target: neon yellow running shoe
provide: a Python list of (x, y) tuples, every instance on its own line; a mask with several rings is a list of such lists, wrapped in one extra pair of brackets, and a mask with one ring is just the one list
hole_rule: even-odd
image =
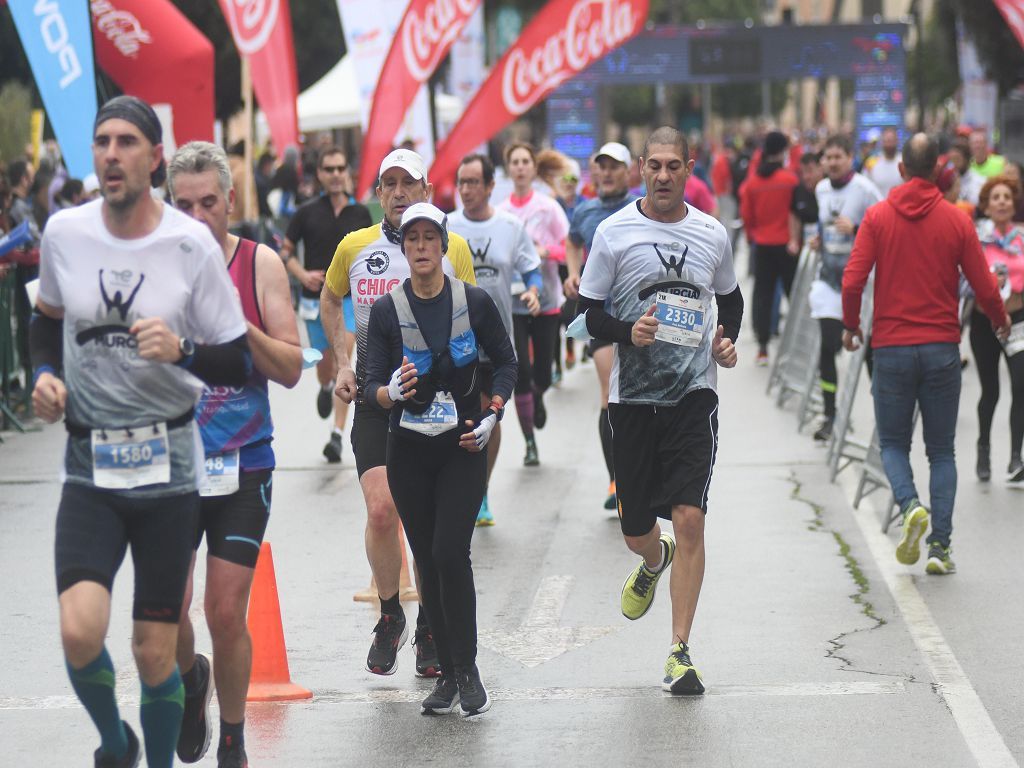
[(649, 569), (643, 560), (631, 573), (624, 582), (621, 594), (621, 609), (624, 616), (631, 620), (639, 619), (648, 611), (653, 601), (658, 581), (663, 573), (670, 567), (675, 551), (675, 543), (671, 536), (663, 533), (660, 537), (660, 541), (663, 551), (663, 560), (661, 568), (656, 572)]
[(680, 643), (673, 646), (665, 665), (665, 674), (662, 685), (663, 690), (679, 695), (700, 695), (706, 691), (700, 674), (693, 665), (690, 658), (688, 644)]
[(920, 556), (920, 541), (928, 529), (930, 518), (928, 510), (915, 498), (907, 507), (904, 518), (901, 538), (896, 549), (896, 559), (902, 564), (911, 565), (917, 562)]

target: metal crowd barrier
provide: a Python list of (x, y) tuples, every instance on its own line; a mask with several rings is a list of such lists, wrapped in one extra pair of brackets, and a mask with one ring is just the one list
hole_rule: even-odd
[(13, 315), (14, 307), (13, 292), (16, 280), (15, 270), (11, 269), (4, 279), (0, 280), (0, 429), (8, 429), (12, 427), (23, 432), (25, 428), (16, 417), (11, 407), (10, 384), (13, 373), (17, 370), (17, 362), (15, 354), (16, 346), (14, 336)]
[(861, 328), (865, 339), (859, 348), (848, 355), (847, 368), (839, 387), (832, 437), (828, 447), (827, 462), (830, 468), (830, 477), (833, 482), (838, 473), (855, 462), (864, 462), (869, 445), (850, 437), (851, 414), (861, 376), (861, 372), (867, 353), (873, 317), (873, 278), (869, 280), (862, 293)]
[(810, 315), (809, 294), (811, 284), (817, 271), (818, 253), (805, 248), (801, 255), (790, 296), (789, 308), (781, 337), (775, 362), (769, 373), (768, 392), (777, 387), (775, 402), (778, 407), (782, 407), (788, 399), (795, 395), (801, 398), (797, 409), (798, 429), (802, 429), (813, 416), (817, 408), (815, 380), (817, 374), (820, 345), (820, 332), (818, 324)]

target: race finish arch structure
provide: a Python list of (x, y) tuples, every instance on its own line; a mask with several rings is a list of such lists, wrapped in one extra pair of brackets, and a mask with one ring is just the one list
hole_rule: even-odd
[(603, 89), (608, 86), (648, 85), (662, 83), (701, 85), (705, 126), (711, 115), (711, 85), (750, 82), (761, 82), (765, 114), (769, 111), (768, 93), (771, 82), (835, 78), (853, 80), (857, 138), (862, 139), (873, 129), (904, 124), (906, 67), (904, 39), (909, 27), (902, 24), (858, 24), (746, 27), (742, 25), (700, 28), (663, 25), (642, 33), (554, 91), (547, 99), (547, 135), (551, 146), (584, 163), (602, 142)]

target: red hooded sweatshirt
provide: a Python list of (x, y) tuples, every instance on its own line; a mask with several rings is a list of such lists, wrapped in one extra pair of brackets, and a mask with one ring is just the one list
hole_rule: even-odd
[(871, 334), (872, 348), (933, 343), (959, 343), (961, 336), (958, 313), (959, 277), (961, 270), (976, 293), (978, 306), (996, 326), (1003, 323), (1005, 312), (995, 276), (990, 272), (973, 224), (952, 204), (944, 200), (937, 186), (923, 179), (913, 178), (891, 191), (887, 199), (869, 208), (857, 232), (855, 243), (842, 282), (843, 323), (847, 329), (860, 327), (861, 296), (871, 270), (875, 268), (874, 291), (874, 317)]

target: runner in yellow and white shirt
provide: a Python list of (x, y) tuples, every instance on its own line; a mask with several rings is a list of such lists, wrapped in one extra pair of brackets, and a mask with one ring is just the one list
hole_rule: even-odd
[[(381, 602), (381, 615), (365, 667), (374, 674), (392, 675), (397, 667), (397, 653), (409, 636), (398, 594), (402, 555), (398, 532), (399, 517), (388, 486), (386, 467), (388, 413), (362, 403), (366, 374), (367, 331), (372, 304), (410, 277), (410, 265), (401, 251), (399, 229), (403, 212), (413, 204), (428, 201), (432, 192), (421, 155), (401, 148), (388, 154), (381, 164), (377, 191), (385, 216), (380, 224), (350, 233), (340, 242), (327, 273), (321, 296), (321, 318), (338, 362), (337, 395), (346, 402), (356, 401), (351, 438), (358, 473), (367, 508), (366, 550)], [(442, 267), (446, 275), (476, 285), (470, 249), (463, 238), (452, 232)], [(435, 646), (421, 605), (415, 635), (417, 675), (434, 677), (440, 674)], [(351, 293), (356, 322), (357, 369), (353, 371), (346, 352), (342, 299)]]

